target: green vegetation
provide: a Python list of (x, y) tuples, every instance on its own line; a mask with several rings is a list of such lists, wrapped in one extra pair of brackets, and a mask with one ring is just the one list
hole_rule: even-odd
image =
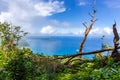
[(57, 59), (56, 60), (57, 56), (53, 57), (44, 56), (42, 55), (33, 53), (29, 48), (22, 48), (22, 49), (18, 47), (19, 42), (27, 33), (23, 31), (20, 30), (22, 29), (18, 26), (14, 26), (10, 24), (6, 23), (0, 23), (0, 36), (1, 40), (0, 49), (0, 80), (119, 80), (120, 78), (120, 61), (114, 61), (114, 59), (109, 56), (105, 56), (100, 53), (96, 54), (93, 59), (82, 59), (82, 61), (78, 60), (78, 58), (74, 58), (72, 62), (66, 65), (64, 63), (70, 58), (66, 59)]

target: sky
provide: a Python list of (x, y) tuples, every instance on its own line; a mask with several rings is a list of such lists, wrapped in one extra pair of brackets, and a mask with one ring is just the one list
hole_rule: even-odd
[(88, 27), (90, 24), (91, 17), (89, 15), (92, 11), (92, 6), (94, 6), (97, 10), (96, 16), (94, 17), (98, 19), (93, 26), (92, 30), (90, 32), (89, 36), (103, 36), (101, 35), (111, 36), (113, 35), (112, 28), (113, 23), (114, 25), (114, 21), (116, 21), (117, 25), (118, 32), (120, 33), (120, 0), (96, 0), (96, 5), (93, 5), (93, 0), (0, 0), (0, 21), (3, 22), (7, 22), (13, 24), (11, 25), (16, 25), (21, 26), (24, 31), (29, 32), (29, 35), (40, 36), (51, 36), (55, 35), (60, 36), (83, 36), (85, 31), (85, 27), (81, 24), (84, 22), (88, 23), (87, 24)]

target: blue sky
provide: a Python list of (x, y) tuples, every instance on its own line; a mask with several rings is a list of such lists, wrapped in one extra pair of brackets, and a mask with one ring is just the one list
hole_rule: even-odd
[[(83, 22), (87, 22), (87, 25), (89, 25), (91, 17), (87, 14), (92, 11), (91, 6), (93, 6), (93, 0), (0, 0), (0, 21), (2, 22), (6, 21), (13, 24), (13, 25), (17, 25), (21, 26), (23, 30), (29, 32), (31, 36), (32, 35), (38, 35), (36, 36), (46, 35), (59, 35), (64, 36), (68, 35), (73, 36), (83, 36), (84, 34), (85, 28), (82, 24)], [(117, 23), (117, 27), (119, 34), (120, 32), (120, 0), (96, 0), (96, 4), (95, 8), (97, 9), (97, 12), (95, 17), (99, 19), (98, 20), (93, 27), (93, 28), (89, 35), (92, 36), (100, 36), (105, 35), (109, 36), (113, 35), (112, 30), (112, 26), (114, 22), (114, 18), (115, 19)]]

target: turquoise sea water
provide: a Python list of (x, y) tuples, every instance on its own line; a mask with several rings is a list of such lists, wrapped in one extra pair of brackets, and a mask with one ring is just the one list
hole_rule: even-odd
[[(80, 44), (83, 38), (82, 37), (66, 36), (46, 36), (38, 37), (32, 36), (34, 37), (27, 37), (26, 39), (29, 44), (29, 48), (31, 48), (31, 50), (35, 53), (41, 53), (39, 54), (43, 53), (45, 55), (50, 55), (48, 56), (57, 55), (65, 55), (76, 54), (80, 46)], [(84, 46), (83, 52), (93, 51), (96, 50), (100, 50), (103, 42), (104, 41), (100, 38), (102, 37), (97, 38), (93, 37), (95, 38), (89, 37), (91, 38), (87, 38), (87, 39)], [(112, 38), (109, 38), (105, 39), (105, 40), (107, 44), (112, 45), (112, 40), (113, 42)], [(87, 55), (84, 57), (91, 57), (94, 55)]]

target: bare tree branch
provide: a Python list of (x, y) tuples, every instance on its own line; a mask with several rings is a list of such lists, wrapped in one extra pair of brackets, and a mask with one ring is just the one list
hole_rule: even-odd
[(115, 24), (113, 26), (114, 40), (113, 41), (115, 46), (117, 47), (119, 44), (119, 37), (116, 27), (116, 21)]
[(86, 22), (83, 22), (83, 24), (87, 30), (87, 27)]
[(116, 21), (115, 24), (113, 26), (114, 39), (113, 40), (115, 49), (114, 47), (114, 49), (111, 56), (112, 57), (117, 61), (120, 61), (120, 55), (117, 49), (119, 44), (119, 37), (116, 26)]
[[(84, 44), (90, 31), (91, 31), (93, 25), (97, 20), (98, 19), (94, 19), (94, 16), (96, 12), (93, 10), (94, 11), (92, 15), (91, 13), (90, 15), (92, 18), (91, 22), (89, 27), (86, 26), (86, 24), (84, 22), (83, 25), (88, 28), (86, 28), (86, 31), (85, 29), (85, 34), (80, 46), (79, 53), (81, 54), (83, 50)], [(80, 57), (82, 57), (81, 55)]]
[[(82, 54), (84, 45), (88, 35), (91, 30), (93, 25), (97, 20), (98, 19), (94, 19), (94, 17), (96, 13), (96, 9), (93, 7), (92, 6), (93, 13), (91, 14), (90, 12), (89, 15), (90, 15), (92, 19), (90, 24), (88, 28), (85, 22), (83, 24), (86, 28), (84, 37), (80, 45), (79, 53)], [(75, 57), (71, 57), (66, 63), (70, 63), (68, 62), (74, 58)], [(96, 0), (94, 0), (94, 7), (96, 3)], [(80, 55), (80, 58), (82, 58), (82, 55)]]
[[(59, 57), (55, 59), (63, 59), (72, 57), (72, 58), (82, 55), (87, 55), (94, 54), (98, 54), (102, 52), (109, 51), (111, 51), (115, 49), (115, 48), (108, 48), (106, 49), (98, 50), (90, 52), (84, 52), (81, 54), (77, 53), (79, 54), (68, 55), (70, 56)], [(116, 48), (118, 49), (120, 49), (120, 45), (119, 47)]]

